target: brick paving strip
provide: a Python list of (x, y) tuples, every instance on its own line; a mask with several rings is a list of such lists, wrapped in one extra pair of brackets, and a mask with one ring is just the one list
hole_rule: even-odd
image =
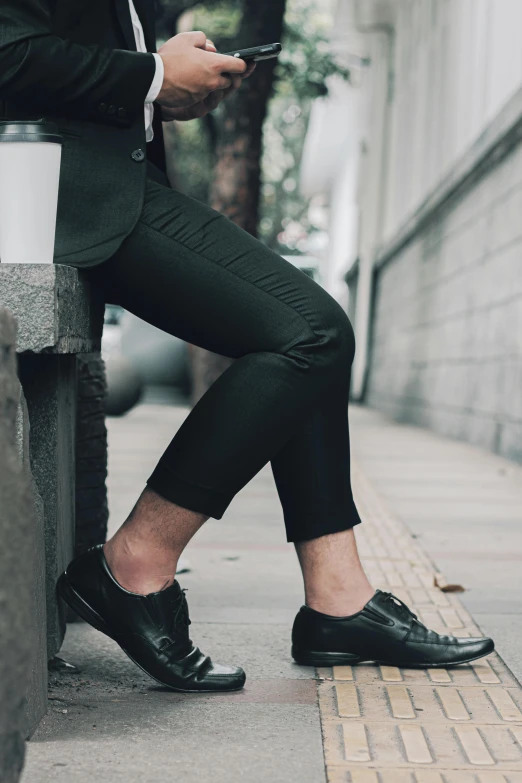
[[(319, 700), (328, 783), (522, 783), (522, 688), (496, 653), (474, 663), (446, 669), (417, 670), (375, 665), (343, 666), (319, 669)], [(354, 470), (354, 488), (357, 504), (365, 523), (357, 529), (357, 537), (364, 564), (375, 586), (393, 593), (410, 607), (424, 623), (435, 630), (463, 637), (482, 634), (454, 593), (445, 593), (435, 586), (436, 570), (403, 524), (389, 512), (358, 466)]]

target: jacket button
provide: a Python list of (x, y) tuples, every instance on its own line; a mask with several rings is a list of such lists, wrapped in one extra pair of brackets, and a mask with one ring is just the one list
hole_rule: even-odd
[(107, 104), (102, 102), (102, 103), (99, 104), (97, 108), (98, 112), (103, 113), (105, 113), (107, 110)]
[(112, 105), (109, 105), (107, 109), (107, 114), (112, 115), (116, 113), (116, 106)]
[(117, 115), (119, 119), (123, 119), (122, 120), (127, 118), (127, 113), (125, 109), (126, 108), (121, 107), (119, 109), (118, 107)]
[(146, 156), (145, 155), (144, 151), (142, 149), (138, 149), (134, 151), (133, 151), (131, 155), (132, 159), (136, 162), (142, 162), (144, 161)]

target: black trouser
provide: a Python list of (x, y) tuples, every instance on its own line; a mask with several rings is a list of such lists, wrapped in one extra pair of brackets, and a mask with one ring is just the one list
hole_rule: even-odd
[(354, 353), (354, 334), (344, 311), (318, 284), (216, 211), (149, 178), (141, 220), (113, 258), (85, 271), (94, 283), (102, 287), (107, 302), (117, 304), (164, 331), (216, 353), (237, 359), (198, 402), (172, 441), (147, 483), (149, 487), (165, 498), (185, 508), (220, 519), (233, 497), (270, 460), (283, 509), (289, 541), (307, 540), (351, 528), (360, 521), (353, 499), (350, 482), (350, 455), (347, 411), (351, 366)]

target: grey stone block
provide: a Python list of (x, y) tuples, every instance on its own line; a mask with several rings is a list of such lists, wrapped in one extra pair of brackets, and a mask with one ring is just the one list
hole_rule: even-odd
[(106, 539), (108, 518), (108, 509), (106, 479), (107, 475), (107, 430), (105, 422), (105, 408), (106, 384), (104, 363), (99, 353), (77, 355), (78, 386), (78, 399), (76, 441), (76, 529), (75, 554), (81, 554), (92, 546), (104, 543)]
[(60, 648), (65, 631), (65, 611), (62, 603), (56, 596), (56, 580), (73, 556), (75, 508), (75, 438), (76, 416), (76, 357), (72, 355), (38, 355), (27, 353), (19, 356), (19, 373), (27, 402), (30, 424), (30, 456), (32, 471), (36, 486), (44, 504), (47, 628), (47, 649), (49, 658), (56, 654)]
[(29, 453), (36, 499), (40, 496), (44, 514), (47, 634), (47, 650), (50, 658), (60, 649), (65, 629), (65, 613), (61, 602), (57, 601), (55, 587), (57, 578), (73, 555), (75, 519), (76, 360), (75, 354), (99, 351), (103, 324), (104, 303), (98, 293), (92, 289), (82, 272), (70, 266), (37, 264), (31, 265), (0, 265), (0, 301), (10, 309), (18, 321), (19, 334), (17, 348), (19, 356), (19, 371), (25, 396), (30, 427), (22, 427), (29, 439)]
[(20, 386), (16, 373), (15, 338), (15, 322), (7, 310), (0, 308), (0, 780), (4, 783), (16, 783), (23, 765), (25, 728), (24, 700), (30, 676), (32, 645), (32, 582), (36, 556), (33, 545), (34, 516), (32, 499), (17, 448), (16, 425), (20, 394)]
[(0, 264), (0, 302), (12, 311), (18, 322), (18, 352), (54, 353), (66, 354), (71, 353), (100, 351), (104, 304), (99, 295), (93, 290), (81, 271), (73, 267), (56, 264)]
[(30, 492), (34, 510), (32, 534), (33, 565), (31, 581), (31, 622), (28, 631), (31, 638), (32, 659), (30, 677), (26, 695), (24, 731), (25, 735), (30, 737), (47, 711), (47, 631), (44, 521), (44, 505), (31, 472), (30, 461), (30, 425), (27, 404), (20, 385), (20, 401), (17, 417), (17, 447)]
[[(55, 588), (57, 578), (73, 556), (75, 525), (75, 458), (77, 370), (75, 353), (100, 351), (104, 304), (98, 293), (92, 290), (83, 273), (72, 267), (60, 265), (0, 265), (0, 303), (8, 307), (18, 323), (18, 368), (23, 391), (14, 374), (16, 392), (7, 392), (0, 381), (0, 419), (4, 422), (5, 438), (18, 450), (18, 470), (25, 487), (25, 502), (30, 509), (30, 530), (24, 540), (26, 551), (23, 565), (30, 565), (25, 583), (25, 615), (23, 636), (32, 653), (25, 709), (19, 723), (19, 734), (27, 736), (34, 731), (47, 706), (47, 659), (59, 651), (65, 631), (65, 614), (63, 605), (57, 600)], [(12, 333), (5, 337), (11, 363), (14, 368), (14, 319), (5, 317), (4, 331), (10, 328)], [(0, 464), (3, 477), (9, 475)], [(2, 549), (7, 538), (1, 537)]]

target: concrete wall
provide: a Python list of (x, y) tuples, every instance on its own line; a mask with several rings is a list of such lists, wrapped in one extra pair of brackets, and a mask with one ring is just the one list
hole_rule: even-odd
[(479, 444), (513, 459), (522, 460), (522, 149), (520, 144), (469, 189), (436, 212), (424, 227), (417, 227), (409, 244), (396, 252), (377, 270), (371, 357), (366, 401), (398, 419), (431, 427), (440, 432)]
[(416, 2), (396, 3), (393, 107), (390, 114), (388, 170), (385, 182), (385, 219), (374, 255), (375, 284), (365, 401), (399, 419), (428, 426), (442, 433), (476, 443), (513, 459), (522, 460), (522, 281), (520, 216), (522, 207), (522, 7), (518, 0), (440, 0)]
[(386, 201), (384, 237), (390, 238), (472, 144), (522, 84), (522, 3), (518, 0), (394, 0), (395, 16), (393, 21), (395, 52), (392, 64), (393, 82), (393, 103), (389, 132), (389, 171), (384, 185)]
[[(350, 290), (349, 310), (355, 325), (357, 348), (352, 387), (352, 396), (405, 421), (411, 421), (484, 446), (522, 461), (522, 271), (519, 227), (522, 201), (522, 4), (517, 0), (339, 0), (337, 30), (344, 19), (344, 39), (349, 51), (372, 60), (368, 67), (354, 68), (351, 86), (353, 115), (337, 133), (343, 135), (337, 172), (325, 179), (320, 152), (327, 138), (317, 133), (309, 135), (303, 170), (308, 196), (321, 191), (329, 194), (332, 222), (330, 256), (338, 274), (342, 267), (337, 251), (345, 238), (345, 270)], [(357, 173), (348, 181), (345, 171)]]

